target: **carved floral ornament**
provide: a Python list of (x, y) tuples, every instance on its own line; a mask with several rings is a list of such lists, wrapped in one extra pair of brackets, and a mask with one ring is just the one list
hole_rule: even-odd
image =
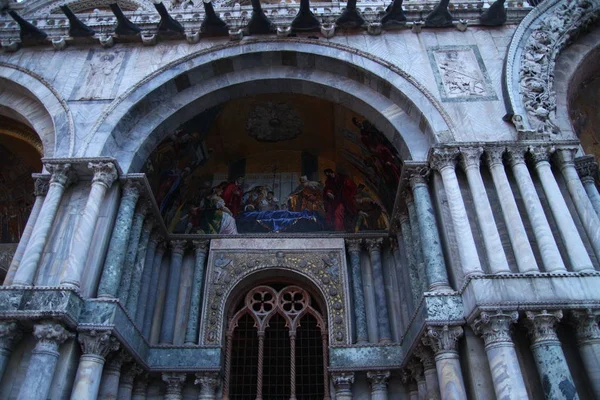
[[(208, 294), (204, 301), (204, 317), (201, 323), (201, 341), (206, 345), (216, 345), (223, 344), (224, 335), (223, 328), (226, 311), (226, 302), (233, 289), (243, 280), (256, 272), (263, 271), (268, 269), (292, 271), (301, 275), (313, 282), (319, 289), (325, 301), (327, 318), (326, 322), (329, 335), (330, 346), (341, 346), (347, 344), (350, 329), (347, 314), (348, 306), (344, 288), (347, 279), (345, 269), (341, 268), (343, 255), (340, 250), (311, 252), (290, 251), (257, 252), (242, 251), (214, 252), (210, 257), (207, 273)], [(271, 307), (275, 306), (278, 299), (271, 294), (272, 299), (263, 301), (255, 300), (258, 308), (263, 303), (265, 316), (271, 311), (265, 308), (269, 302), (274, 302)], [(288, 300), (284, 295), (280, 301)]]

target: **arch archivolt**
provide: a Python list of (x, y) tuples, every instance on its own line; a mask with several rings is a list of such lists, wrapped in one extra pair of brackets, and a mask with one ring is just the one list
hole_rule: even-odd
[[(343, 267), (345, 260), (343, 250), (339, 249), (299, 250), (257, 251), (241, 250), (223, 250), (211, 251), (208, 264), (205, 297), (203, 307), (204, 311), (200, 329), (200, 343), (206, 345), (224, 345), (225, 336), (224, 331), (228, 310), (225, 308), (237, 306), (229, 299), (236, 296), (236, 290), (260, 273), (275, 276), (282, 272), (300, 276), (310, 281), (318, 291), (324, 302), (327, 318), (324, 322), (327, 326), (330, 346), (341, 346), (351, 343), (351, 329), (349, 317), (349, 297), (345, 290), (348, 286), (346, 273)], [(271, 309), (265, 316), (270, 315)], [(273, 312), (278, 312), (276, 307)]]

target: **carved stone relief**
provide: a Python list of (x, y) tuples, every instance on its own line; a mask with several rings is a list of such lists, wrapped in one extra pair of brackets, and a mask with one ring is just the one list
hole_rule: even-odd
[(295, 272), (307, 278), (318, 287), (325, 302), (330, 346), (342, 346), (348, 344), (350, 328), (348, 317), (349, 301), (346, 291), (347, 281), (344, 253), (341, 249), (321, 250), (278, 250), (250, 250), (237, 249), (233, 250), (214, 250), (210, 253), (207, 274), (207, 288), (204, 300), (200, 342), (205, 345), (220, 345), (224, 343), (224, 322), (227, 316), (226, 302), (234, 287), (255, 272), (271, 269), (275, 273), (278, 269)]
[(110, 99), (114, 98), (118, 89), (118, 84), (122, 76), (126, 62), (130, 56), (131, 52), (126, 49), (114, 50), (108, 50), (92, 49), (89, 53), (84, 67), (80, 73), (77, 84), (71, 95), (71, 100), (87, 100)]
[(491, 82), (477, 46), (471, 45), (463, 46), (440, 46), (432, 47), (428, 49), (429, 58), (440, 93), (441, 100), (446, 102), (459, 101), (482, 101), (497, 100), (497, 97), (491, 85)]

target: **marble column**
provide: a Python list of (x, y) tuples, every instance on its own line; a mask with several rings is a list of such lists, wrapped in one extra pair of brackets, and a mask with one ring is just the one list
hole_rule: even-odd
[(437, 376), (435, 356), (430, 347), (421, 344), (415, 348), (414, 354), (419, 358), (423, 366), (425, 379), (427, 388), (427, 394), (426, 398), (429, 400), (440, 400), (440, 392), (439, 381)]
[(22, 338), (22, 330), (16, 321), (10, 320), (4, 320), (0, 322), (0, 382), (2, 378), (9, 361), (12, 354), (13, 348), (17, 342)]
[(135, 362), (131, 364), (125, 364), (122, 368), (121, 377), (119, 381), (117, 400), (131, 400), (133, 391), (133, 383), (136, 377), (142, 373), (143, 369), (138, 365)]
[(600, 328), (598, 324), (599, 313), (588, 309), (582, 310), (572, 311), (573, 322), (576, 328), (577, 344), (588, 378), (596, 398), (600, 399)]
[(179, 289), (183, 255), (185, 251), (186, 244), (186, 240), (173, 240), (171, 243), (171, 260), (167, 286), (166, 296), (162, 321), (160, 337), (160, 343), (165, 343), (169, 344), (173, 343), (174, 335), (177, 304)]
[(149, 382), (148, 383), (149, 378), (148, 373), (142, 373), (134, 379), (132, 394), (132, 400), (146, 400), (148, 386)]
[(410, 177), (409, 181), (413, 192), (414, 202), (416, 208), (420, 237), (422, 254), (424, 259), (425, 269), (425, 274), (427, 278), (427, 290), (434, 292), (453, 291), (450, 287), (439, 233), (433, 206), (430, 195), (426, 179), (422, 173), (414, 172)]
[(526, 164), (525, 163), (525, 155), (526, 149), (520, 146), (507, 148), (508, 159), (519, 188), (525, 209), (531, 225), (542, 259), (542, 263), (546, 272), (566, 271), (567, 269), (564, 264), (548, 222), (545, 212)]
[(593, 265), (573, 220), (572, 216), (566, 204), (562, 194), (554, 176), (549, 161), (550, 153), (551, 149), (545, 146), (530, 147), (530, 153), (535, 162), (538, 177), (541, 183), (559, 232), (566, 249), (571, 266), (576, 271), (593, 271)]
[(379, 343), (391, 343), (391, 334), (388, 310), (384, 287), (383, 269), (381, 255), (381, 247), (383, 243), (383, 239), (379, 238), (380, 239), (368, 239), (365, 241), (370, 255), (371, 266), (373, 273), (373, 283), (375, 288), (374, 292), (377, 310), (377, 319), (379, 338)]
[(70, 164), (45, 164), (46, 169), (51, 173), (49, 188), (33, 229), (22, 259), (13, 279), (12, 285), (19, 286), (32, 286), (44, 248), (60, 204), (65, 189), (76, 179), (76, 175), (72, 170)]
[(94, 232), (99, 215), (101, 205), (107, 191), (112, 185), (118, 175), (116, 167), (113, 162), (90, 162), (87, 167), (93, 170), (93, 175), (91, 187), (85, 207), (76, 227), (73, 238), (69, 256), (61, 276), (60, 285), (79, 291), (81, 278), (85, 268), (85, 264), (92, 241)]
[(189, 344), (193, 345), (198, 343), (198, 335), (202, 295), (204, 288), (204, 274), (206, 258), (210, 242), (207, 240), (195, 240), (193, 243), (195, 251), (195, 261), (192, 285), (188, 319), (185, 337), (185, 344)]
[[(129, 294), (127, 300), (127, 309), (132, 319), (135, 320), (142, 282), (142, 276), (147, 265), (145, 263), (146, 259), (146, 255), (151, 233), (155, 223), (155, 218), (151, 216), (145, 219), (137, 249), (131, 281), (129, 289)], [(147, 269), (152, 269), (149, 265)]]
[(156, 255), (157, 246), (161, 240), (161, 236), (159, 232), (155, 231), (151, 235), (148, 244), (144, 262), (144, 267), (141, 282), (140, 292), (136, 308), (135, 318), (136, 324), (141, 332), (143, 328), (145, 313), (148, 306), (148, 298), (150, 291), (151, 280), (154, 269), (154, 259)]
[(214, 372), (201, 372), (196, 374), (196, 378), (194, 383), (200, 385), (200, 392), (198, 396), (198, 400), (216, 400), (216, 390), (218, 387), (220, 381), (218, 373)]
[(483, 147), (474, 147), (472, 148), (461, 148), (461, 163), (466, 174), (468, 183), (471, 193), (475, 210), (489, 265), (491, 274), (511, 273), (506, 257), (485, 187), (480, 171), (481, 159), (483, 152)]
[(405, 242), (408, 267), (409, 280), (408, 285), (410, 286), (413, 302), (413, 306), (417, 304), (420, 296), (419, 292), (418, 275), (414, 250), (414, 245), (412, 238), (411, 228), (408, 215), (407, 213), (401, 213), (399, 219), (401, 232)]
[(458, 341), (463, 334), (463, 329), (459, 326), (445, 326), (431, 326), (427, 328), (426, 337), (423, 338), (423, 343), (431, 348), (434, 353), (440, 396), (441, 400), (466, 400), (467, 396), (460, 363), (458, 351)]
[(99, 391), (101, 378), (106, 356), (111, 352), (119, 349), (120, 345), (116, 338), (112, 336), (110, 331), (90, 331), (88, 332), (80, 332), (78, 338), (82, 351), (71, 395), (71, 400), (82, 400), (86, 399), (93, 400), (97, 398)]
[(183, 386), (185, 382), (186, 378), (186, 373), (177, 373), (173, 372), (171, 373), (162, 373), (162, 379), (166, 385), (166, 390), (164, 400), (183, 400)]
[(575, 159), (575, 165), (581, 181), (597, 215), (600, 216), (600, 194), (596, 185), (596, 177), (598, 173), (598, 165), (595, 161), (594, 156), (585, 156)]
[(360, 344), (364, 344), (368, 343), (368, 339), (366, 313), (361, 268), (361, 249), (362, 239), (345, 239), (346, 245), (350, 258), (350, 262), (353, 290), (355, 326), (356, 326), (356, 342)]
[(535, 360), (538, 372), (546, 398), (556, 400), (579, 400), (578, 395), (562, 349), (561, 344), (556, 332), (556, 325), (563, 315), (561, 310), (550, 312), (544, 310), (540, 312), (526, 311), (529, 331), (532, 341), (531, 349)]
[(496, 396), (500, 399), (512, 400), (529, 399), (518, 360), (514, 344), (510, 334), (510, 326), (518, 320), (518, 311), (506, 313), (500, 310), (494, 313), (490, 312), (482, 312), (478, 318), (473, 322), (473, 328), (475, 332), (482, 335), (485, 343), (485, 348), (489, 363)]
[(25, 251), (30, 239), (36, 222), (40, 213), (44, 200), (49, 188), (49, 176), (41, 176), (36, 178), (34, 188), (35, 201), (29, 216), (25, 227), (14, 255), (6, 275), (3, 285), (6, 286), (11, 285), (17, 270), (24, 255)]
[(419, 400), (427, 400), (427, 383), (424, 375), (424, 371), (423, 366), (416, 358), (412, 358), (407, 365), (407, 367), (410, 372), (411, 376), (416, 383), (417, 387), (418, 396)]
[(156, 253), (154, 257), (152, 268), (152, 274), (150, 280), (149, 290), (147, 300), (142, 307), (143, 312), (141, 314), (140, 318), (143, 318), (143, 334), (149, 341), (151, 331), (153, 318), (158, 296), (159, 277), (164, 254), (166, 250), (166, 246), (164, 242), (160, 242), (157, 247)]
[(388, 381), (390, 377), (390, 371), (367, 371), (367, 379), (369, 380), (371, 387), (371, 400), (388, 400)]
[(435, 149), (432, 154), (432, 167), (440, 172), (444, 186), (456, 239), (458, 253), (464, 275), (468, 277), (472, 275), (481, 275), (483, 272), (464, 203), (455, 169), (456, 160), (458, 155), (458, 150), (454, 149)]
[[(600, 261), (600, 220), (580, 179), (575, 166), (575, 155), (578, 149), (576, 148), (557, 148), (556, 151), (558, 157), (560, 169), (574, 205), (580, 218), (581, 223), (588, 237), (596, 258)], [(585, 270), (590, 272), (595, 270), (591, 264), (586, 268), (584, 263), (582, 267), (575, 269), (579, 271)], [(573, 223), (573, 227), (575, 226), (571, 218), (568, 219)], [(562, 203), (564, 203), (563, 197), (561, 196)]]
[(353, 400), (352, 386), (354, 379), (354, 372), (335, 372), (331, 374), (331, 379), (333, 383), (335, 392), (335, 400)]
[(131, 287), (137, 256), (145, 218), (151, 206), (149, 201), (144, 199), (144, 200), (139, 201), (134, 214), (129, 240), (127, 246), (127, 250), (124, 259), (122, 271), (123, 271), (118, 291), (118, 297), (124, 308), (127, 305)]
[(417, 213), (417, 209), (414, 202), (414, 197), (411, 192), (405, 194), (405, 200), (411, 229), (413, 249), (414, 250), (415, 262), (414, 266), (417, 278), (415, 282), (417, 285), (417, 300), (421, 298), (428, 289), (427, 279), (425, 271), (425, 264), (423, 256), (419, 223)]
[(134, 210), (140, 194), (141, 186), (139, 182), (128, 180), (124, 188), (111, 239), (98, 290), (98, 298), (117, 298), (120, 283), (123, 272), (123, 265), (132, 225)]
[(492, 178), (498, 196), (504, 219), (505, 224), (515, 257), (518, 269), (520, 273), (539, 272), (539, 268), (528, 237), (511, 187), (507, 176), (503, 162), (504, 147), (500, 148), (486, 148), (487, 162)]
[(37, 342), (34, 349), (32, 351), (27, 370), (20, 389), (17, 400), (47, 400), (59, 355), (58, 349), (61, 344), (74, 335), (68, 331), (59, 323), (52, 321), (42, 321), (33, 326), (33, 334)]
[(122, 365), (132, 360), (132, 358), (123, 350), (113, 353), (108, 360), (102, 374), (98, 396), (98, 400), (113, 400), (117, 399), (119, 387)]

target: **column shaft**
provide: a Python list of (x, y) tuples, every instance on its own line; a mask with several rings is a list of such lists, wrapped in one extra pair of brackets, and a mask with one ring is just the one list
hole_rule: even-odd
[[(148, 245), (152, 228), (155, 222), (153, 216), (145, 220), (143, 227), (136, 254), (132, 276), (127, 301), (127, 309), (132, 319), (135, 320), (137, 308), (142, 282), (142, 276), (146, 267), (145, 262)], [(152, 267), (148, 266), (149, 270)]]
[(146, 299), (142, 304), (138, 315), (143, 321), (143, 334), (149, 341), (151, 331), (155, 308), (157, 302), (160, 271), (164, 255), (166, 249), (164, 243), (163, 243), (158, 246), (153, 262), (148, 295)]
[(151, 235), (145, 257), (143, 274), (141, 280), (141, 286), (136, 309), (135, 320), (138, 327), (142, 332), (146, 308), (148, 307), (148, 297), (150, 290), (150, 284), (154, 267), (154, 260), (156, 253), (156, 249), (160, 239), (159, 233), (155, 232)]
[(600, 194), (596, 186), (594, 179), (582, 179), (582, 182), (589, 197), (593, 207), (597, 215), (600, 216)]
[(572, 313), (576, 329), (578, 350), (580, 354), (595, 397), (600, 399), (600, 328), (598, 324), (598, 313), (591, 310), (580, 310)]
[(1, 380), (11, 356), (13, 347), (17, 341), (21, 339), (21, 329), (16, 321), (9, 320), (0, 321), (0, 380)]
[(459, 360), (459, 356), (457, 350), (458, 341), (463, 334), (463, 329), (459, 326), (445, 326), (441, 327), (429, 327), (427, 331), (426, 337), (422, 340), (424, 344), (431, 347), (435, 355), (435, 362), (440, 396), (442, 400), (466, 400), (467, 396)]
[(421, 298), (428, 289), (427, 278), (425, 271), (425, 263), (423, 257), (422, 245), (421, 240), (421, 235), (416, 207), (414, 203), (414, 198), (412, 194), (406, 196), (407, 209), (409, 217), (412, 236), (412, 242), (414, 246), (415, 264), (415, 269), (417, 278), (416, 283), (418, 284), (417, 289), (417, 300)]
[(370, 257), (373, 274), (374, 291), (377, 308), (377, 317), (379, 337), (379, 343), (387, 343), (391, 342), (391, 333), (389, 321), (388, 310), (384, 287), (383, 270), (381, 254), (382, 239), (368, 239), (367, 244), (369, 248)]
[(414, 245), (412, 238), (411, 228), (408, 216), (405, 214), (400, 216), (400, 225), (402, 233), (406, 246), (406, 251), (408, 266), (408, 270), (409, 280), (408, 285), (411, 291), (413, 303), (413, 306), (418, 303), (419, 296), (418, 273), (416, 267), (416, 261), (414, 253)]
[(171, 261), (163, 316), (160, 337), (160, 343), (173, 343), (174, 338), (175, 322), (182, 264), (184, 250), (186, 241), (172, 241)]
[(543, 264), (546, 272), (565, 271), (566, 269), (561, 256), (539, 198), (535, 187), (524, 159), (524, 153), (522, 149), (509, 149), (508, 153), (512, 169), (525, 207), (530, 221), (535, 238), (539, 248)]
[(134, 215), (129, 239), (123, 265), (123, 271), (118, 291), (118, 296), (123, 307), (126, 307), (130, 293), (131, 286), (138, 252), (145, 217), (149, 207), (149, 202), (143, 201), (139, 203)]
[(201, 240), (199, 241), (194, 241), (195, 251), (195, 261), (193, 279), (191, 290), (191, 295), (188, 320), (185, 337), (185, 344), (198, 344), (198, 334), (201, 305), (204, 277), (204, 272), (207, 250), (208, 252), (209, 241), (205, 240)]
[(122, 363), (129, 357), (122, 351), (114, 354), (107, 364), (103, 371), (99, 389), (98, 398), (100, 400), (113, 400), (117, 399), (121, 372)]
[(354, 313), (356, 329), (356, 339), (357, 343), (368, 343), (368, 336), (366, 315), (364, 298), (363, 285), (362, 279), (360, 254), (361, 250), (361, 240), (354, 239), (350, 239), (345, 241), (350, 257), (350, 263), (353, 289), (354, 309)]
[(371, 384), (371, 400), (388, 400), (388, 388), (387, 386), (390, 375), (390, 371), (367, 371), (367, 377)]

